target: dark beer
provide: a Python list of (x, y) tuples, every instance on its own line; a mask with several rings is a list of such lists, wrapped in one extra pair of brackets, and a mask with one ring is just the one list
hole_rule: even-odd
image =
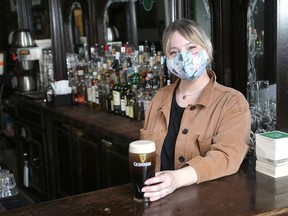
[(156, 149), (155, 144), (155, 143), (151, 141), (145, 140), (140, 140), (130, 143), (129, 150), (129, 155), (130, 169), (133, 187), (134, 193), (134, 199), (138, 201), (147, 201), (149, 200), (144, 199), (143, 194), (141, 191), (142, 187), (144, 186), (144, 182), (148, 179), (155, 176)]

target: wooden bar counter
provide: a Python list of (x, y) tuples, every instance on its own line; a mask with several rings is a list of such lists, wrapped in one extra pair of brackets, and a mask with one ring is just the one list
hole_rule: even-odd
[(208, 182), (181, 188), (161, 200), (148, 204), (138, 203), (133, 200), (133, 197), (131, 184), (127, 184), (60, 199), (37, 204), (1, 213), (4, 216), (22, 216), (33, 215), (42, 216), (47, 215), (51, 216), (59, 215), (64, 216), (75, 215), (126, 215), (150, 215), (148, 216), (159, 215), (171, 216), (179, 215), (183, 216), (187, 215), (191, 216), (214, 215), (228, 216), (235, 215), (288, 215), (288, 177), (274, 179), (268, 176), (258, 173), (253, 169), (241, 168), (236, 174), (216, 180)]

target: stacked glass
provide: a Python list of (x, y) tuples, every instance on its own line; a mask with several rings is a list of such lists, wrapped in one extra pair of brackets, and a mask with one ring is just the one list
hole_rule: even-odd
[(0, 169), (0, 198), (3, 198), (12, 196), (18, 194), (18, 188), (17, 190), (15, 179), (13, 174), (8, 171), (10, 170), (1, 170), (1, 166)]
[(247, 99), (249, 103), (251, 114), (251, 127), (250, 144), (250, 148), (249, 150), (251, 154), (255, 154), (255, 134), (259, 133), (263, 133), (268, 131), (272, 131), (276, 129), (276, 105), (275, 100), (270, 100), (269, 95), (269, 80), (260, 80), (258, 81), (251, 81), (247, 82)]

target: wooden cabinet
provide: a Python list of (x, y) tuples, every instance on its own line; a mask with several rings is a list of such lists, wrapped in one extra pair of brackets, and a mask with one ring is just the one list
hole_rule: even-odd
[(66, 117), (61, 114), (52, 114), (49, 118), (51, 130), (51, 150), (50, 163), (52, 170), (51, 172), (55, 174), (52, 184), (54, 189), (53, 197), (56, 198), (64, 197), (118, 185), (130, 182), (129, 166), (128, 161), (128, 145), (131, 140), (122, 138), (113, 134), (109, 135), (101, 133), (97, 128), (92, 129), (83, 123), (74, 121), (70, 118)]
[(102, 163), (100, 151), (101, 151), (101, 145), (100, 140), (94, 132), (90, 132), (79, 128), (73, 127), (73, 134), (75, 142), (76, 157), (77, 167), (77, 171), (78, 193), (88, 192), (102, 188), (101, 181), (101, 163)]
[(100, 155), (100, 141), (97, 135), (84, 129), (84, 127), (74, 125), (69, 119), (56, 115), (50, 118), (52, 129), (52, 146), (53, 158), (50, 158), (54, 168), (55, 178), (55, 198), (64, 197), (95, 190), (101, 188), (101, 171), (100, 164), (101, 160)]
[[(46, 149), (47, 146), (44, 119), (44, 113), (41, 111), (34, 108), (36, 107), (23, 106), (19, 104), (16, 104), (15, 109), (15, 121), (16, 141), (18, 172), (19, 177), (17, 183), (22, 189), (37, 201), (44, 201), (50, 199), (49, 195), (48, 176), (47, 174), (48, 168)], [(24, 185), (24, 166), (25, 162), (28, 167), (28, 182)]]
[(127, 183), (131, 182), (130, 174), (129, 171), (128, 148), (129, 141), (122, 140), (113, 138), (102, 138), (101, 140), (102, 144), (103, 164), (102, 162), (103, 168), (103, 185), (105, 188)]
[[(17, 97), (15, 104), (15, 120), (17, 161), (19, 170), (18, 186), (22, 189), (37, 202), (75, 195), (82, 193), (118, 185), (130, 182), (130, 178), (128, 158), (128, 147), (130, 142), (140, 138), (140, 133), (141, 123), (129, 119), (104, 112), (74, 106), (61, 108), (55, 108), (46, 107), (45, 104), (37, 103), (32, 102), (26, 99), (20, 99)], [(29, 186), (25, 185), (23, 181), (24, 177), (24, 164), (28, 161), (29, 173)], [(117, 124), (111, 124), (111, 122), (117, 122)]]
[(50, 148), (52, 148), (51, 152), (53, 152), (53, 156), (50, 156), (50, 161), (52, 172), (55, 176), (54, 177), (54, 182), (52, 182), (55, 187), (53, 192), (53, 196), (54, 198), (66, 196), (73, 195), (76, 193), (75, 187), (76, 189), (75, 177), (76, 173), (74, 161), (74, 146), (72, 141), (71, 130), (71, 126), (67, 123), (58, 119), (52, 117), (51, 120), (52, 129), (51, 140), (52, 142)]

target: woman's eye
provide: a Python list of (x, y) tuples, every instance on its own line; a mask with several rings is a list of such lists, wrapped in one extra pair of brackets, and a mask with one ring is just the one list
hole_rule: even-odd
[(169, 55), (172, 56), (176, 56), (178, 52), (174, 51), (170, 51)]
[(188, 46), (188, 51), (191, 52), (193, 52), (195, 50), (196, 46), (190, 46), (189, 48)]

